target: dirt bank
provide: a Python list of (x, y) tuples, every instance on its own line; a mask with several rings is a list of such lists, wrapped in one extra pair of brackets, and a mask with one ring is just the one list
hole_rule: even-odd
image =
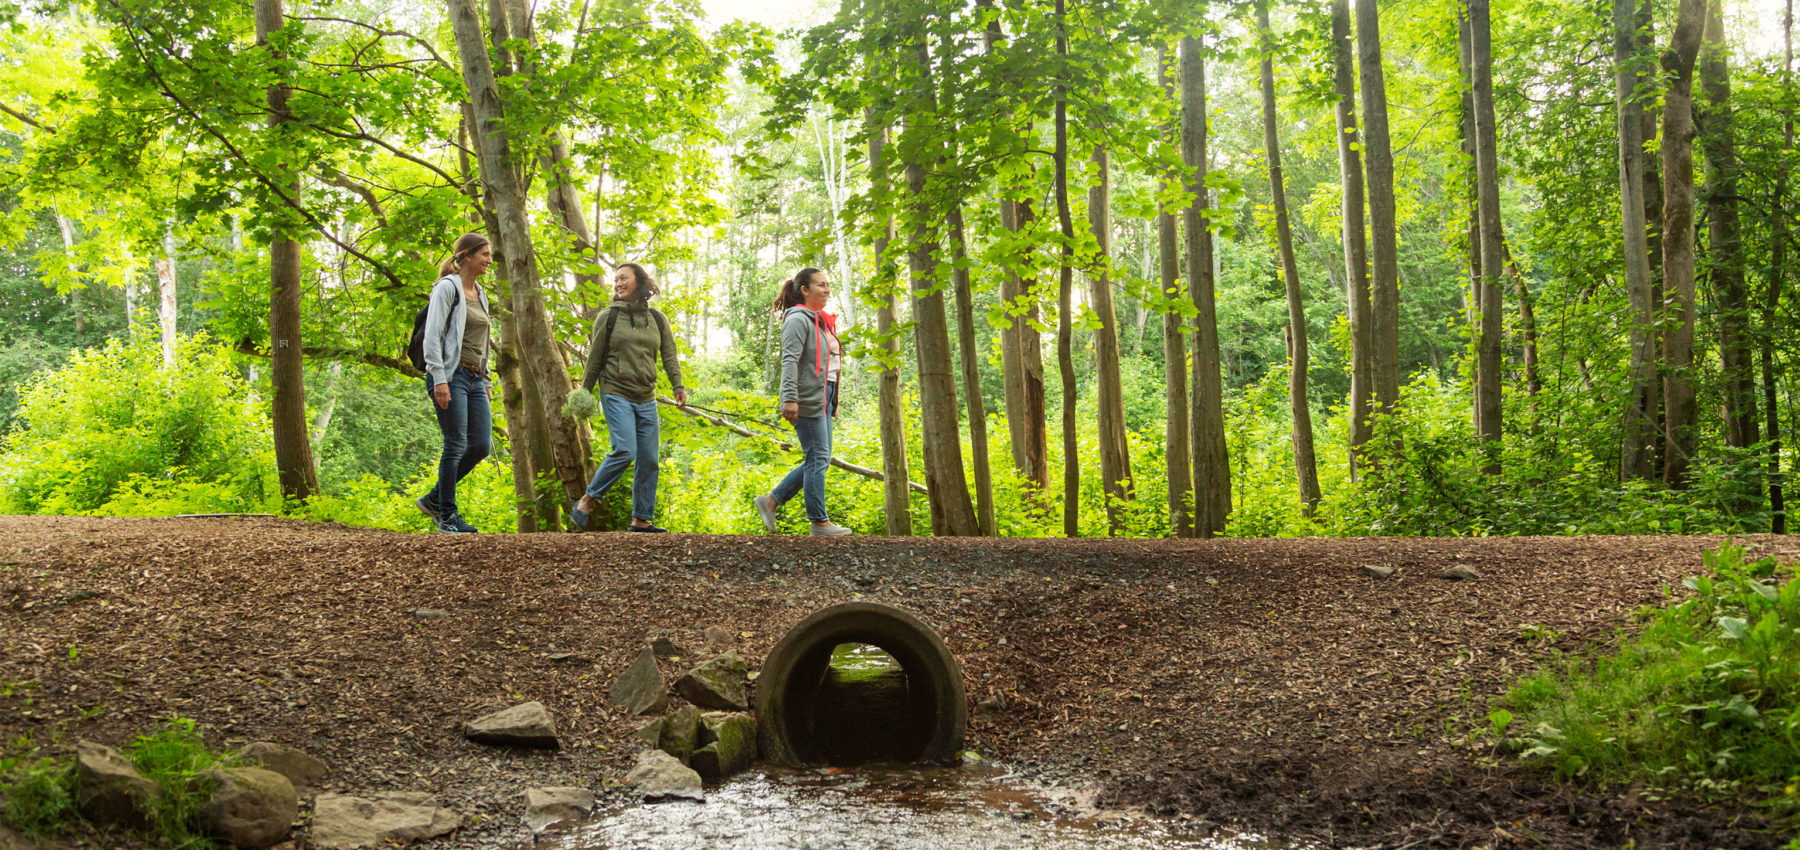
[[(1608, 846), (1775, 847), (1782, 843), (1738, 810), (1571, 793), (1518, 769), (1487, 767), (1465, 742), (1504, 683), (1552, 651), (1522, 627), (1555, 633), (1562, 651), (1613, 641), (1638, 607), (1660, 603), (1717, 540), (1699, 537), (1163, 541), (1053, 541), (647, 535), (413, 536), (271, 519), (0, 518), (0, 736), (70, 744), (79, 737), (119, 744), (171, 714), (198, 720), (214, 741), (266, 739), (301, 747), (333, 765), (332, 790), (430, 790), (479, 820), (452, 839), (458, 847), (518, 842), (516, 793), (535, 784), (598, 784), (630, 763), (633, 720), (604, 699), (610, 680), (656, 635), (697, 651), (704, 626), (727, 628), (753, 666), (786, 628), (817, 608), (857, 596), (907, 607), (938, 628), (963, 665), (972, 707), (969, 746), (1049, 779), (1097, 785), (1101, 801), (1239, 826), (1328, 846)], [(565, 747), (553, 753), (494, 752), (459, 738), (462, 721), (531, 698), (557, 713)], [(1437, 576), (1452, 564), (1473, 568), (1481, 578), (1453, 583)], [(1789, 559), (1800, 558), (1800, 543), (1756, 539)], [(1364, 564), (1398, 568), (1387, 580), (1363, 575)], [(449, 613), (436, 620), (409, 615), (420, 606)]]

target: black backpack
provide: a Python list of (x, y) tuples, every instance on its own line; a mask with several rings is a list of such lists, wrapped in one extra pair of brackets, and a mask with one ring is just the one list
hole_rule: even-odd
[[(419, 371), (424, 372), (426, 368), (423, 351), (423, 344), (426, 330), (425, 326), (429, 308), (429, 293), (428, 304), (416, 313), (408, 343), (405, 348), (405, 354), (409, 362)], [(452, 312), (460, 302), (461, 288), (457, 287), (453, 297)], [(445, 321), (447, 330), (451, 316), (446, 316)], [(439, 278), (440, 282), (446, 278)]]

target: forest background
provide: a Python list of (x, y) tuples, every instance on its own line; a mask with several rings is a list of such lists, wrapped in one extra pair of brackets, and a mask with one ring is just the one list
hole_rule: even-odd
[(409, 530), (429, 527), (412, 503), (433, 478), (440, 440), (419, 378), (399, 350), (455, 235), (477, 229), (495, 239), (497, 451), (458, 492), (465, 516), (486, 531), (564, 528), (561, 506), (586, 481), (604, 427), (562, 415), (613, 265), (646, 262), (660, 278), (695, 408), (664, 407), (660, 523), (680, 531), (757, 532), (751, 501), (797, 460), (775, 415), (775, 287), (804, 265), (828, 270), (852, 350), (830, 486), (833, 517), (863, 533), (1191, 536), (1610, 533), (1786, 530), (1783, 482), (1796, 445), (1793, 157), (1792, 5), (1718, 0), (1397, 0), (1384, 4), (847, 0), (790, 29), (715, 19), (684, 0), (449, 0), (445, 3), (0, 0), (0, 512), (121, 515), (262, 511)]

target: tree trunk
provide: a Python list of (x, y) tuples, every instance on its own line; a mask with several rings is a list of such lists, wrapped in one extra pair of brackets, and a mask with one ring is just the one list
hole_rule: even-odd
[(1112, 246), (1110, 207), (1110, 163), (1107, 148), (1098, 146), (1091, 157), (1100, 179), (1089, 187), (1088, 208), (1089, 227), (1098, 247), (1095, 265), (1089, 276), (1089, 306), (1102, 324), (1095, 332), (1094, 345), (1098, 391), (1098, 443), (1103, 490), (1107, 499), (1107, 513), (1111, 532), (1116, 536), (1123, 528), (1122, 503), (1134, 497), (1123, 407), (1123, 395), (1117, 315), (1112, 294), (1109, 271)]
[[(898, 342), (894, 326), (897, 322), (894, 272), (886, 253), (895, 234), (892, 215), (883, 215), (875, 223), (876, 231), (873, 243), (875, 271), (872, 283), (879, 300), (877, 315), (878, 346), (884, 350), (882, 370), (878, 379), (878, 415), (884, 486), (884, 510), (888, 536), (912, 536), (911, 496), (907, 485), (909, 473), (901, 394), (900, 357)], [(887, 181), (884, 151), (888, 129), (871, 127), (869, 137), (869, 174), (872, 181)]]
[[(1062, 433), (1064, 476), (1063, 516), (1065, 537), (1079, 537), (1079, 488), (1080, 462), (1076, 432), (1076, 385), (1072, 349), (1073, 227), (1069, 201), (1067, 123), (1068, 86), (1065, 79), (1059, 79), (1056, 86), (1054, 114), (1054, 188), (1062, 244), (1059, 251), (1059, 272), (1057, 346), (1062, 395)], [(1068, 42), (1065, 0), (1056, 0), (1057, 52), (1060, 67), (1067, 67)]]
[(1332, 0), (1333, 67), (1339, 161), (1342, 190), (1342, 223), (1346, 270), (1351, 369), (1349, 455), (1352, 479), (1359, 478), (1364, 464), (1361, 452), (1372, 434), (1372, 396), (1374, 380), (1373, 330), (1374, 320), (1365, 228), (1363, 168), (1355, 115), (1355, 83), (1352, 70), (1349, 0)]
[(1627, 292), (1631, 310), (1629, 370), (1631, 388), (1622, 429), (1620, 480), (1652, 480), (1655, 476), (1656, 404), (1655, 306), (1652, 296), (1644, 202), (1643, 105), (1637, 90), (1644, 58), (1637, 50), (1634, 0), (1613, 0), (1615, 67), (1615, 89), (1618, 111), (1620, 202)]
[(1224, 531), (1231, 508), (1231, 484), (1222, 405), (1222, 381), (1214, 295), (1213, 245), (1206, 210), (1210, 204), (1204, 178), (1208, 167), (1205, 71), (1201, 39), (1189, 36), (1182, 40), (1183, 155), (1187, 165), (1195, 170), (1194, 181), (1187, 187), (1196, 197), (1185, 214), (1187, 261), (1191, 300), (1197, 312), (1192, 350), (1190, 441), (1193, 454), (1196, 534), (1209, 538)]
[[(1781, 465), (1782, 444), (1777, 396), (1777, 368), (1774, 356), (1776, 318), (1785, 281), (1789, 232), (1786, 191), (1789, 174), (1789, 160), (1783, 157), (1779, 162), (1772, 201), (1772, 254), (1762, 313), (1763, 331), (1760, 348), (1761, 374), (1768, 449), (1767, 474), (1772, 534), (1786, 534), (1785, 490)], [(1787, 0), (1784, 13), (1784, 62), (1782, 80), (1784, 90), (1791, 88), (1792, 60), (1793, 0)], [(1794, 123), (1790, 107), (1784, 113), (1784, 150), (1794, 151)]]
[[(84, 330), (84, 314), (81, 308), (80, 293), (84, 286), (78, 285), (71, 289), (69, 299), (71, 312), (73, 316), (73, 329), (78, 345)], [(73, 256), (74, 241), (73, 222), (58, 211), (55, 216), (65, 253), (73, 269)]]
[[(319, 491), (307, 428), (300, 315), (301, 307), (301, 245), (279, 230), (270, 241), (271, 273), (270, 335), (273, 441), (278, 475), (284, 498), (303, 502)], [(254, 7), (258, 45), (267, 49), (271, 36), (283, 27), (282, 0), (256, 0)], [(270, 134), (279, 137), (282, 124), (290, 120), (287, 104), (291, 91), (285, 84), (272, 85), (267, 92)], [(289, 165), (286, 190), (292, 198), (299, 195), (298, 170)]]
[[(1664, 449), (1662, 434), (1666, 420), (1662, 381), (1659, 373), (1664, 300), (1662, 229), (1663, 223), (1663, 194), (1660, 157), (1643, 154), (1643, 195), (1653, 323), (1648, 345), (1658, 364), (1652, 368), (1650, 409), (1654, 415), (1651, 456), (1652, 478), (1660, 479), (1664, 471)], [(1654, 0), (1643, 0), (1638, 8), (1635, 46), (1636, 87), (1639, 94), (1640, 116), (1640, 138), (1646, 150), (1659, 147), (1660, 119), (1655, 110), (1646, 106), (1655, 104), (1662, 84), (1660, 67), (1657, 60)]]
[[(1192, 496), (1187, 349), (1181, 313), (1174, 308), (1174, 301), (1181, 297), (1180, 282), (1179, 230), (1175, 214), (1158, 208), (1158, 261), (1162, 296), (1169, 302), (1162, 307), (1165, 372), (1166, 424), (1165, 459), (1170, 528), (1177, 538), (1191, 538), (1195, 532), (1190, 505)], [(1176, 60), (1169, 48), (1164, 46), (1159, 56), (1159, 74), (1165, 98), (1178, 103), (1174, 65)], [(1171, 145), (1180, 145), (1180, 119), (1172, 113), (1164, 129), (1165, 141)], [(1162, 193), (1171, 194), (1178, 188), (1175, 175), (1171, 175), (1160, 184)]]
[(512, 286), (515, 317), (519, 324), (519, 352), (534, 376), (542, 403), (555, 471), (567, 501), (578, 500), (586, 485), (586, 448), (580, 424), (560, 413), (572, 385), (564, 359), (558, 351), (541, 290), (519, 174), (505, 126), (505, 111), (472, 0), (448, 0), (450, 16), (472, 109), (483, 178), (489, 189), (498, 224), (498, 236), (505, 249), (505, 276)]
[[(914, 320), (914, 337), (920, 384), (923, 451), (934, 535), (975, 536), (979, 532), (963, 466), (956, 390), (943, 293), (936, 276), (937, 245), (930, 223), (938, 218), (937, 207), (927, 189), (927, 175), (919, 152), (924, 146), (916, 144), (905, 168), (915, 219), (909, 254)], [(922, 33), (914, 54), (921, 85), (910, 133), (933, 133), (938, 119), (929, 52)]]
[[(1739, 190), (1728, 52), (1724, 31), (1723, 0), (1711, 0), (1704, 29), (1704, 46), (1698, 70), (1705, 99), (1696, 120), (1700, 123), (1708, 168), (1706, 197), (1711, 280), (1719, 310), (1718, 319), (1726, 427), (1726, 445), (1744, 450), (1758, 442), (1755, 377), (1741, 246), (1737, 195)], [(1751, 499), (1760, 503), (1760, 483), (1747, 483)]]
[(1363, 98), (1363, 144), (1366, 166), (1372, 265), (1370, 343), (1374, 409), (1383, 415), (1392, 415), (1397, 411), (1399, 391), (1399, 301), (1396, 209), (1393, 181), (1393, 167), (1381, 46), (1378, 4), (1372, 0), (1355, 4), (1359, 77)]
[(966, 252), (964, 225), (960, 200), (951, 201), (948, 217), (953, 251), (953, 281), (957, 311), (961, 370), (969, 422), (973, 472), (975, 480), (978, 532), (980, 536), (993, 536), (997, 534), (992, 477), (990, 465), (985, 407), (980, 381), (971, 284)]
[(1482, 276), (1479, 289), (1480, 321), (1477, 338), (1477, 386), (1475, 430), (1486, 455), (1484, 473), (1497, 477), (1501, 472), (1502, 402), (1501, 380), (1503, 320), (1499, 281), (1503, 266), (1495, 114), (1493, 95), (1489, 0), (1469, 0), (1470, 16), (1472, 91), (1475, 119), (1475, 138)]
[(1272, 34), (1267, 0), (1257, 0), (1256, 13), (1261, 45), (1260, 74), (1264, 144), (1268, 165), (1273, 211), (1288, 307), (1289, 323), (1286, 339), (1290, 365), (1289, 387), (1292, 422), (1292, 444), (1299, 495), (1307, 517), (1313, 516), (1322, 497), (1317, 475), (1307, 388), (1309, 357), (1305, 306), (1289, 222), (1279, 139), (1272, 61)]
[(1695, 284), (1694, 209), (1692, 90), (1695, 61), (1704, 24), (1706, 0), (1681, 0), (1669, 49), (1662, 56), (1662, 66), (1669, 83), (1664, 102), (1662, 144), (1664, 191), (1663, 228), (1663, 265), (1668, 313), (1663, 341), (1665, 484), (1677, 490), (1690, 484), (1690, 468), (1697, 442), (1695, 431), (1695, 392), (1692, 380)]
[(177, 246), (173, 230), (173, 222), (169, 222), (163, 240), (164, 256), (154, 263), (159, 285), (159, 308), (158, 312), (163, 364), (165, 369), (174, 368), (176, 357), (177, 320)]
[(1514, 285), (1514, 291), (1519, 303), (1519, 332), (1521, 343), (1521, 365), (1524, 375), (1526, 392), (1530, 401), (1530, 414), (1533, 421), (1532, 428), (1536, 428), (1537, 396), (1541, 389), (1538, 352), (1538, 337), (1534, 301), (1526, 279), (1507, 243), (1502, 240), (1502, 261)]

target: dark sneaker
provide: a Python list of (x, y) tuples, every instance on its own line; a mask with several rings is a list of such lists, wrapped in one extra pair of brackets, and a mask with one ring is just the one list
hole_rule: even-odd
[(753, 503), (768, 533), (773, 534), (777, 532), (777, 507), (771, 495), (765, 494), (754, 497)]
[(668, 533), (667, 529), (652, 525), (644, 526), (630, 525), (628, 530), (632, 532), (651, 533)]
[(417, 508), (423, 513), (434, 520), (437, 520), (437, 512), (435, 504), (431, 501), (430, 494), (417, 498), (414, 503)]
[(437, 526), (438, 532), (451, 533), (477, 533), (478, 529), (469, 524), (457, 513), (452, 513), (447, 516), (439, 519)]

